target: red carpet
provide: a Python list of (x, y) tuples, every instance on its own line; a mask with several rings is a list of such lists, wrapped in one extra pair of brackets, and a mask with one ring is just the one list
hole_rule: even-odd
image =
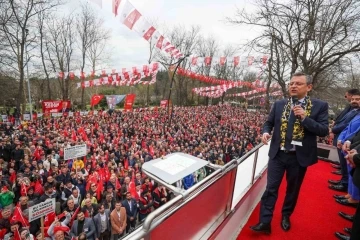
[(326, 240), (337, 239), (334, 234), (335, 231), (343, 232), (343, 227), (352, 227), (350, 222), (338, 216), (338, 212), (342, 211), (349, 214), (355, 214), (355, 208), (344, 206), (336, 203), (332, 196), (339, 193), (329, 189), (327, 181), (330, 179), (338, 180), (339, 176), (335, 175), (330, 172), (334, 170), (329, 163), (321, 161), (308, 169), (302, 187), (301, 191), (295, 211), (291, 217), (292, 228), (287, 233), (282, 230), (280, 225), (281, 217), (281, 209), (284, 198), (286, 186), (285, 177), (279, 191), (279, 196), (274, 213), (272, 224), (272, 235), (265, 235), (256, 233), (250, 230), (249, 226), (254, 225), (258, 222), (259, 214), (259, 204), (255, 209), (249, 220), (241, 232), (237, 239), (246, 240), (246, 239), (257, 240), (288, 240)]

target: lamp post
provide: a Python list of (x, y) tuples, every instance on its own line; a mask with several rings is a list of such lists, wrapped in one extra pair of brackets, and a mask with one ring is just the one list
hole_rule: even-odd
[[(28, 62), (26, 63), (27, 73), (27, 78), (26, 76), (27, 80), (28, 90), (30, 110), (30, 119), (31, 121), (33, 117), (32, 116), (32, 103), (31, 94), (30, 81), (29, 77)], [(26, 42), (29, 31), (28, 29), (25, 29), (26, 34), (25, 39), (25, 44), (26, 58), (26, 62), (28, 59), (27, 45)]]

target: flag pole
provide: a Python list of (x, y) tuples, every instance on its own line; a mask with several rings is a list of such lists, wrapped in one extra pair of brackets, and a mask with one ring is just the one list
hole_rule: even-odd
[(44, 216), (42, 216), (40, 220), (41, 224), (41, 229), (42, 239), (45, 239), (44, 226)]

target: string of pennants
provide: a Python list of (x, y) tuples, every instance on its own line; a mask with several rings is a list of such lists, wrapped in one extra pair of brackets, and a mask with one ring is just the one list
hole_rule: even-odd
[(84, 79), (87, 77), (91, 77), (100, 76), (104, 77), (114, 75), (121, 75), (125, 77), (129, 74), (129, 77), (136, 76), (140, 73), (146, 75), (144, 76), (149, 76), (151, 72), (153, 72), (158, 71), (159, 67), (159, 62), (155, 62), (147, 65), (143, 65), (142, 67), (132, 67), (130, 71), (125, 68), (119, 68), (105, 69), (94, 71), (90, 71), (90, 73), (81, 72), (80, 70), (67, 72), (59, 72), (58, 75), (59, 78), (62, 79), (66, 76), (73, 80), (76, 76), (80, 79)]
[[(241, 93), (233, 96), (240, 96), (245, 97), (249, 95), (264, 92), (266, 91), (265, 84), (265, 82), (260, 80), (259, 79), (253, 82), (250, 82), (238, 80), (237, 81), (231, 80), (224, 80), (198, 74), (190, 70), (186, 70), (182, 68), (178, 68), (177, 74), (191, 78), (205, 83), (216, 84), (220, 84), (215, 86), (203, 87), (195, 88), (191, 91), (201, 96), (213, 98), (218, 98), (222, 96), (226, 91), (235, 87), (239, 88), (244, 86), (250, 88), (255, 89), (248, 92)], [(278, 83), (273, 83), (269, 88), (276, 89), (280, 88)]]
[[(158, 70), (154, 71), (151, 71), (146, 74), (143, 72), (135, 74), (131, 74), (125, 73), (117, 74), (113, 76), (112, 75), (99, 78), (91, 80), (89, 80), (77, 83), (77, 88), (84, 88), (96, 86), (110, 85), (115, 86), (131, 86), (139, 84), (147, 85), (151, 85), (155, 83)], [(150, 76), (151, 74), (152, 78), (150, 81), (142, 81), (143, 78)]]
[[(111, 9), (112, 14), (122, 23), (130, 29), (135, 31), (143, 38), (147, 41), (155, 44), (156, 48), (164, 52), (177, 59), (178, 59), (184, 56), (179, 49), (178, 49), (158, 30), (136, 9), (130, 1), (126, 0), (111, 0), (112, 4)], [(107, 0), (90, 0), (97, 4), (101, 7), (104, 7), (103, 3), (108, 2)], [(110, 12), (110, 7), (109, 9), (104, 9)]]
[(225, 66), (225, 64), (230, 65), (236, 67), (244, 66), (245, 67), (256, 66), (254, 65), (266, 66), (268, 60), (268, 56), (266, 55), (262, 55), (264, 56), (242, 56), (220, 57), (204, 57), (192, 56), (188, 57), (191, 66), (200, 66), (202, 65), (207, 66), (216, 65)]

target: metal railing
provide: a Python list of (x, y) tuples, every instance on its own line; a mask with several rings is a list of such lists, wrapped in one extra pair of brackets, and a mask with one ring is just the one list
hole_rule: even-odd
[[(208, 165), (216, 170), (201, 181), (193, 186), (187, 190), (180, 189), (168, 184), (164, 184), (164, 186), (172, 190), (176, 196), (168, 202), (148, 215), (145, 220), (142, 226), (124, 238), (122, 238), (126, 240), (133, 239), (140, 239), (150, 235), (152, 230), (173, 214), (180, 208), (200, 194), (206, 189), (229, 172), (236, 169), (239, 165), (245, 161), (252, 155), (255, 153), (253, 165), (251, 175), (251, 180), (248, 187), (244, 191), (248, 190), (250, 186), (254, 184), (256, 167), (257, 167), (258, 153), (259, 149), (265, 145), (262, 143), (256, 146), (243, 156), (239, 158), (232, 160), (226, 164), (222, 166), (214, 165), (209, 163)], [(163, 181), (155, 176), (147, 172), (144, 172), (151, 178), (162, 183), (163, 185)], [(231, 213), (230, 209), (226, 209), (225, 214), (226, 216)], [(231, 184), (235, 187), (236, 177)], [(229, 208), (233, 199), (231, 195), (232, 199), (228, 199), (230, 203), (228, 207)]]

